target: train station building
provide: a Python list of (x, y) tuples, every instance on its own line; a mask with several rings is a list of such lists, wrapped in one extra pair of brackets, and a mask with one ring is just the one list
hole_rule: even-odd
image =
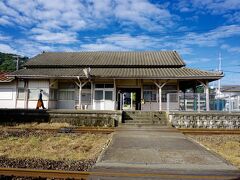
[[(4, 88), (12, 91), (12, 95), (8, 94), (12, 99), (12, 106), (18, 108), (35, 109), (37, 102), (40, 89), (43, 89), (43, 97), (44, 105), (49, 109), (75, 109), (98, 110), (165, 110), (167, 107), (167, 103), (168, 94), (176, 94), (176, 98), (173, 98), (171, 106), (175, 106), (179, 107), (178, 93), (185, 93), (187, 89), (191, 88), (195, 90), (197, 86), (201, 85), (204, 87), (205, 101), (205, 108), (209, 111), (209, 90), (208, 86), (209, 82), (220, 79), (224, 75), (218, 72), (210, 72), (191, 68), (187, 68), (185, 63), (176, 51), (152, 51), (150, 52), (45, 52), (32, 58), (25, 64), (25, 68), (12, 73), (7, 77), (11, 78), (12, 88)], [(0, 84), (1, 92), (5, 85), (10, 85), (6, 82)]]

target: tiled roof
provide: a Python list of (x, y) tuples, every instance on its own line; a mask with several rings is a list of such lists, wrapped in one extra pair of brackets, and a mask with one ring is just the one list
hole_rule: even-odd
[[(143, 78), (166, 79), (200, 79), (198, 78), (205, 79), (219, 79), (224, 76), (220, 73), (204, 71), (188, 68), (183, 67), (181, 68), (91, 68), (90, 74), (95, 78)], [(85, 77), (82, 68), (34, 68), (30, 69), (22, 69), (11, 74), (13, 75), (25, 77), (53, 77), (57, 78), (70, 77), (77, 77), (75, 76)]]
[(6, 76), (10, 74), (10, 72), (0, 72), (0, 82), (10, 82), (15, 79), (12, 77), (10, 77)]
[(120, 52), (46, 52), (36, 56), (29, 60), (25, 65), (27, 67), (31, 67), (35, 66), (40, 67), (70, 67), (74, 68), (79, 67), (130, 67), (128, 66), (135, 67), (180, 67), (185, 66), (185, 64), (179, 55), (176, 51), (161, 51), (129, 52), (124, 52), (118, 51)]
[(240, 92), (240, 85), (225, 85), (221, 87), (221, 91), (224, 92)]

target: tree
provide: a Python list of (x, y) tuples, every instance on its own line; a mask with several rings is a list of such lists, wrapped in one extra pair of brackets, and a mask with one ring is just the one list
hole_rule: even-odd
[[(0, 71), (15, 71), (16, 69), (16, 56), (17, 56), (19, 55), (14, 54), (2, 53), (0, 51)], [(19, 69), (21, 69), (26, 62), (29, 58), (27, 57), (23, 57), (19, 56)]]

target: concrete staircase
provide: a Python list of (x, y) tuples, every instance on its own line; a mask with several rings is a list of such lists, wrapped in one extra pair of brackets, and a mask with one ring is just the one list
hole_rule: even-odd
[(166, 114), (166, 112), (162, 111), (124, 111), (123, 114), (123, 122), (122, 126), (154, 126), (152, 125), (161, 126), (167, 126), (168, 124), (168, 120)]

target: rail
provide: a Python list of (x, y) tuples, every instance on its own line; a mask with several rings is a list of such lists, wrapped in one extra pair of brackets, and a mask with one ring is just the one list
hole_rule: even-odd
[(101, 178), (103, 177), (134, 178), (161, 178), (166, 179), (164, 178), (171, 179), (203, 179), (207, 180), (214, 179), (236, 179), (240, 177), (240, 173), (239, 171), (229, 172), (228, 173), (224, 172), (215, 172), (214, 174), (210, 174), (194, 173), (196, 174), (187, 173), (185, 174), (181, 172), (175, 171), (168, 172), (166, 171), (154, 173), (138, 173), (116, 172), (92, 172), (74, 171), (70, 171), (48, 170), (26, 169), (20, 168), (0, 168), (0, 175), (9, 176), (22, 177), (53, 178), (69, 179), (84, 180), (88, 179), (90, 177), (97, 177)]
[(187, 128), (180, 128), (177, 130), (184, 134), (200, 135), (210, 135), (219, 134), (217, 135), (226, 134), (230, 134), (232, 135), (237, 134), (235, 135), (240, 134), (240, 129), (203, 129)]
[(60, 133), (98, 133), (109, 134), (113, 132), (114, 132), (114, 128), (63, 128), (49, 129), (41, 128), (43, 129), (39, 128), (25, 128), (9, 127), (11, 128), (6, 128), (7, 130), (14, 131), (24, 130), (35, 131), (44, 131)]

